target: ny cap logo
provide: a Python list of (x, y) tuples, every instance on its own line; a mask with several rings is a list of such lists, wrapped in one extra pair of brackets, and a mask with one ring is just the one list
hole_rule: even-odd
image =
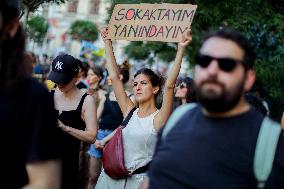
[(63, 70), (62, 69), (63, 62), (57, 61), (56, 66), (55, 64), (55, 69), (59, 70)]

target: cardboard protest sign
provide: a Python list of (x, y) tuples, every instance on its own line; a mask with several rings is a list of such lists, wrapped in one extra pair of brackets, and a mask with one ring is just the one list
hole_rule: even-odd
[(176, 42), (180, 42), (182, 38), (183, 33), (186, 33), (189, 29), (193, 19), (195, 12), (197, 8), (197, 5), (185, 4), (171, 4), (165, 3), (163, 4), (117, 4), (114, 9), (108, 26), (109, 28), (109, 39), (117, 39), (133, 41), (153, 41)]

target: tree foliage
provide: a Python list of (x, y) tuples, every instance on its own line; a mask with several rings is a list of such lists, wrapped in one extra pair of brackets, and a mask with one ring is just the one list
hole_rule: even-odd
[(284, 0), (269, 0), (276, 11), (277, 11), (282, 14), (284, 14)]
[(29, 37), (35, 41), (33, 42), (42, 43), (46, 34), (48, 30), (48, 23), (46, 19), (41, 16), (34, 16), (30, 18), (27, 23), (27, 28)]
[(98, 39), (98, 32), (97, 28), (94, 23), (86, 20), (78, 20), (74, 22), (73, 22), (70, 28), (70, 32), (69, 32), (72, 36), (73, 39), (82, 40), (84, 40), (92, 42)]
[(37, 10), (38, 7), (44, 3), (54, 3), (59, 4), (64, 3), (68, 0), (23, 0), (22, 2), (23, 6), (27, 8), (29, 12), (33, 12), (33, 11)]
[(23, 17), (23, 24), (25, 28), (27, 23), (27, 22), (29, 18), (29, 13), (32, 12), (36, 11), (39, 7), (41, 5), (45, 3), (54, 3), (59, 4), (64, 3), (69, 0), (22, 0), (21, 8), (21, 12), (20, 17), (24, 16)]
[[(230, 26), (235, 28), (245, 34), (251, 42), (257, 57), (255, 64), (255, 68), (257, 72), (257, 80), (266, 88), (268, 100), (271, 106), (271, 113), (274, 118), (280, 118), (284, 105), (284, 69), (283, 65), (284, 59), (284, 53), (283, 49), (284, 39), (283, 33), (284, 29), (283, 15), (278, 13), (269, 1), (259, 0), (241, 1), (231, 0), (229, 1), (219, 1), (219, 4), (214, 1), (198, 1), (198, 10), (192, 27), (194, 36), (198, 35), (202, 30), (201, 34), (211, 28), (216, 28), (220, 26)], [(199, 35), (191, 46), (195, 54), (200, 45), (201, 39)], [(190, 59), (193, 61), (192, 51), (189, 51)]]
[[(271, 106), (271, 113), (273, 118), (279, 118), (282, 113), (284, 105), (284, 15), (284, 0), (196, 0), (186, 1), (182, 0), (164, 0), (163, 3), (189, 3), (198, 5), (195, 17), (192, 24), (192, 28), (193, 40), (190, 45), (186, 55), (192, 66), (194, 63), (194, 57), (200, 46), (202, 38), (207, 31), (211, 29), (216, 29), (223, 26), (229, 26), (235, 28), (247, 36), (251, 42), (257, 56), (255, 64), (255, 68), (257, 72), (257, 78), (263, 85), (267, 92), (268, 100)], [(174, 59), (175, 51), (175, 47), (169, 43), (149, 42), (131, 42), (125, 49), (126, 55), (133, 59), (148, 60), (153, 57), (158, 57), (162, 60), (169, 62)], [(119, 0), (119, 3), (158, 3), (162, 1), (124, 0)]]

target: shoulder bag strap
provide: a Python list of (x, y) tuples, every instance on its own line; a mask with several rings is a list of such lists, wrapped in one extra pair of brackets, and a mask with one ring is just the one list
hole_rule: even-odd
[(281, 131), (281, 126), (267, 117), (265, 117), (263, 121), (259, 132), (255, 151), (254, 160), (254, 173), (258, 183), (258, 189), (260, 189), (265, 188), (265, 184), (269, 176), (272, 169), (275, 154), (277, 147), (278, 142)]
[(125, 127), (126, 127), (126, 126), (131, 118), (133, 114), (133, 112), (138, 108), (134, 107), (129, 113), (122, 123), (121, 125)]
[(198, 105), (195, 103), (188, 103), (190, 104), (183, 105), (178, 107), (173, 113), (170, 117), (165, 126), (163, 130), (162, 137), (163, 141), (171, 129), (175, 126), (176, 122), (188, 111), (191, 109), (192, 109)]

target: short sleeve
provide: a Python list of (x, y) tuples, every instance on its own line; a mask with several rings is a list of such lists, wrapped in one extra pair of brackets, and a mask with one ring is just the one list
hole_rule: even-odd
[(37, 84), (34, 91), (35, 95), (32, 95), (33, 99), (31, 99), (32, 104), (30, 110), (29, 115), (30, 131), (30, 135), (28, 148), (27, 159), (28, 162), (46, 160), (56, 159), (60, 158), (60, 132), (57, 126), (57, 117), (56, 112), (54, 108), (54, 102), (53, 98), (46, 88), (38, 84)]

